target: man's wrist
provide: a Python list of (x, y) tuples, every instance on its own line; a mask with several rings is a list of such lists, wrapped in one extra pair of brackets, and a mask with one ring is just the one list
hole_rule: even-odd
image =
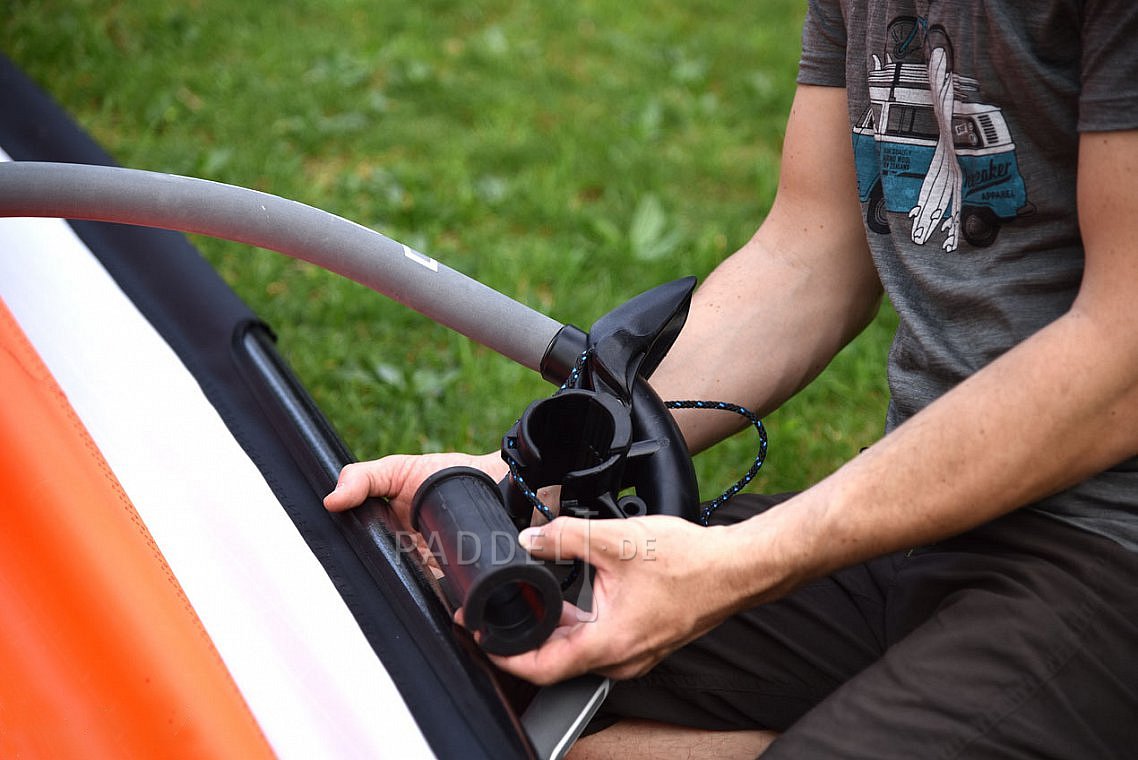
[(829, 571), (818, 549), (820, 528), (819, 520), (809, 517), (810, 508), (807, 500), (800, 496), (775, 506), (747, 520), (725, 527), (724, 544), (733, 560), (726, 572), (739, 589), (740, 609), (777, 600), (803, 583)]

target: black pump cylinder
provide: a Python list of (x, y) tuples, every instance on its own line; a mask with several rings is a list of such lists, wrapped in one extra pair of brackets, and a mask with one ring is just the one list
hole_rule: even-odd
[(518, 654), (538, 647), (553, 631), (560, 616), (562, 601), (559, 584), (549, 569), (533, 560), (517, 543), (518, 532), (506, 512), (498, 486), (488, 475), (474, 468), (454, 467), (439, 471), (424, 481), (414, 497), (411, 516), (413, 528), (423, 535), (435, 558), (463, 607), (465, 627), (479, 633), (479, 643), (488, 652), (503, 655)]

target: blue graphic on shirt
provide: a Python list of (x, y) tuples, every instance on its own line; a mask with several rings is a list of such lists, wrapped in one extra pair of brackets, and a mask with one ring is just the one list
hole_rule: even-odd
[(951, 43), (941, 26), (929, 27), (923, 19), (907, 16), (890, 22), (885, 62), (874, 54), (869, 75), (870, 105), (852, 129), (860, 199), (868, 203), (866, 219), (869, 229), (880, 234), (891, 231), (886, 212), (904, 213), (912, 220), (910, 234), (913, 241), (924, 246), (938, 231), (944, 233), (943, 250), (956, 251), (962, 237), (975, 248), (993, 244), (1002, 226), (1030, 208), (1016, 158), (1015, 145), (1000, 107), (980, 101), (978, 81), (953, 72)]

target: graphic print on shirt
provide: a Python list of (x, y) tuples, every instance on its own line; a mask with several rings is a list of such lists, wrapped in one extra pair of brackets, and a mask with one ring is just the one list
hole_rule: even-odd
[(867, 202), (866, 221), (871, 231), (884, 234), (891, 230), (887, 212), (905, 214), (910, 221), (910, 238), (922, 246), (942, 232), (941, 246), (946, 252), (956, 251), (962, 239), (976, 248), (992, 245), (1002, 226), (1030, 208), (1019, 170), (1014, 143), (1001, 109), (980, 99), (979, 81), (955, 72), (952, 45), (943, 27), (914, 16), (900, 16), (889, 22), (883, 59), (873, 53), (869, 75), (870, 106), (852, 128), (860, 200)]

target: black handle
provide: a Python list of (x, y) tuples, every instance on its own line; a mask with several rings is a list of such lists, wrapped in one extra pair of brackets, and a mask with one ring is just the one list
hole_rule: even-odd
[(681, 517), (696, 523), (699, 517), (699, 497), (697, 479), (692, 460), (682, 435), (671, 413), (648, 383), (642, 379), (632, 389), (632, 415), (633, 435), (636, 440), (653, 442), (653, 448), (646, 452), (631, 451), (626, 467), (625, 483), (636, 486), (636, 493), (647, 505), (650, 513)]
[(466, 629), (479, 632), (479, 644), (488, 652), (503, 655), (519, 654), (537, 647), (552, 633), (560, 616), (562, 600), (559, 584), (548, 568), (532, 559), (517, 543), (518, 532), (506, 513), (497, 484), (481, 470), (465, 467), (452, 467), (437, 472), (422, 483), (413, 500), (411, 517), (413, 528), (423, 536), (462, 604)]

